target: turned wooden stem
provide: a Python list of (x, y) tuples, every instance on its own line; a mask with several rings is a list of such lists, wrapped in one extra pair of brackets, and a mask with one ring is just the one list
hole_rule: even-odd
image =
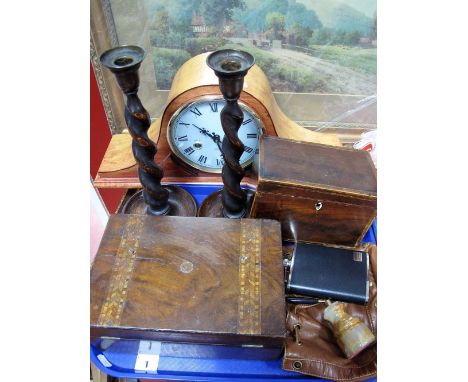
[(240, 164), (240, 158), (244, 151), (244, 146), (238, 136), (238, 131), (243, 121), (243, 113), (238, 104), (237, 100), (233, 101), (227, 100), (225, 107), (221, 110), (221, 122), (225, 135), (222, 144), (222, 152), (225, 163), (222, 169), (222, 177), (224, 186), (222, 194), (222, 201), (225, 213), (229, 216), (245, 215), (246, 193), (240, 187), (241, 181), (245, 175), (245, 171)]
[(155, 163), (154, 158), (157, 151), (157, 146), (148, 136), (148, 132), (151, 122), (149, 114), (143, 106), (137, 94), (139, 85), (139, 76), (138, 71), (144, 56), (144, 50), (135, 46), (123, 46), (111, 49), (105, 52), (101, 56), (101, 63), (113, 72), (121, 89), (126, 96), (125, 114), (125, 118), (128, 129), (133, 139), (132, 144), (132, 151), (138, 165), (138, 175), (143, 188), (144, 199), (148, 206), (148, 212), (153, 215), (163, 215), (167, 213), (169, 209), (168, 199), (169, 195), (168, 191), (161, 186), (161, 180), (163, 176), (163, 169)]
[(245, 175), (245, 171), (240, 164), (240, 158), (244, 151), (244, 146), (238, 136), (238, 131), (243, 121), (243, 112), (238, 103), (239, 98), (243, 88), (244, 78), (248, 71), (254, 64), (254, 58), (247, 52), (232, 50), (221, 50), (213, 53), (208, 56), (207, 61), (208, 66), (213, 69), (219, 80), (220, 89), (223, 96), (226, 101), (226, 105), (221, 112), (221, 122), (225, 135), (222, 144), (222, 152), (225, 164), (222, 169), (222, 176), (224, 187), (222, 193), (223, 214), (227, 217), (232, 218), (241, 218), (247, 213), (246, 208), (247, 194), (240, 186), (241, 181)]

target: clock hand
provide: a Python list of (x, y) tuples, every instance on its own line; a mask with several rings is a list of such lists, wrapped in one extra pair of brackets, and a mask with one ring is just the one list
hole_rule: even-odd
[(222, 143), (220, 135), (219, 135), (215, 133), (211, 132), (204, 128), (201, 128), (194, 124), (191, 124), (195, 127), (200, 130), (200, 132), (209, 137), (215, 142), (219, 149), (223, 158), (224, 158), (224, 154), (222, 148)]
[(221, 145), (221, 140), (219, 135), (213, 133), (213, 138), (219, 149), (223, 157), (224, 157), (224, 156)]
[(195, 127), (200, 130), (201, 133), (208, 136), (215, 142), (219, 149), (223, 158), (224, 158), (224, 155), (222, 149), (222, 144), (221, 140), (220, 135), (210, 132), (206, 129), (205, 128), (201, 128), (194, 124), (191, 124)]
[(209, 136), (208, 132), (205, 128), (201, 128), (194, 124), (191, 124), (195, 127), (200, 130), (200, 132), (204, 134), (204, 135), (208, 135)]
[(206, 130), (208, 136), (216, 143), (222, 155), (223, 155), (223, 152), (221, 146), (222, 141), (221, 143), (220, 135), (210, 132), (209, 131), (205, 129), (205, 132)]
[(194, 124), (191, 124), (195, 127), (200, 130), (201, 133), (208, 136), (217, 144), (221, 151), (220, 142), (221, 144), (220, 136), (214, 133), (210, 132), (206, 129), (205, 128), (201, 128)]

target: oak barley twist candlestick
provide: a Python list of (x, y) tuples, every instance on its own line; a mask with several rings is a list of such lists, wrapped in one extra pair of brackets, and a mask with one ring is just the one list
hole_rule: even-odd
[(148, 136), (148, 130), (151, 124), (150, 116), (143, 106), (137, 94), (139, 86), (139, 68), (145, 56), (144, 50), (137, 46), (120, 46), (108, 50), (101, 55), (100, 60), (103, 65), (109, 69), (115, 76), (120, 88), (126, 96), (125, 115), (126, 124), (133, 139), (132, 144), (132, 151), (138, 165), (138, 174), (143, 190), (133, 195), (124, 207), (124, 213), (137, 213), (155, 215), (190, 216), (196, 216), (196, 202), (188, 192), (179, 187), (173, 186), (162, 186), (161, 181), (163, 174), (162, 168), (155, 163), (154, 157), (157, 152), (157, 146)]
[(241, 218), (247, 215), (253, 192), (244, 191), (239, 184), (246, 173), (239, 162), (244, 150), (244, 145), (238, 137), (238, 131), (243, 121), (243, 112), (238, 103), (243, 87), (245, 77), (248, 71), (255, 63), (254, 57), (247, 52), (227, 49), (213, 52), (207, 58), (206, 63), (215, 73), (219, 80), (220, 89), (226, 103), (221, 112), (221, 123), (225, 135), (221, 145), (224, 163), (222, 170), (222, 178), (224, 186), (222, 191), (209, 196), (199, 210), (199, 216), (222, 216), (230, 218)]

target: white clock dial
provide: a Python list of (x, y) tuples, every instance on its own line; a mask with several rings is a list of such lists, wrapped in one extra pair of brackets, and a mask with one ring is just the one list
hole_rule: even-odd
[[(220, 173), (224, 163), (221, 151), (221, 145), (224, 135), (220, 119), (220, 113), (225, 105), (224, 99), (220, 98), (213, 99), (202, 99), (184, 106), (171, 118), (168, 128), (168, 138), (170, 146), (175, 155), (191, 166), (204, 171)], [(241, 166), (245, 167), (251, 163), (254, 156), (258, 151), (259, 138), (262, 133), (262, 125), (256, 114), (245, 105), (238, 102), (244, 114), (244, 120), (238, 132), (239, 138), (245, 146), (245, 150), (240, 159)]]

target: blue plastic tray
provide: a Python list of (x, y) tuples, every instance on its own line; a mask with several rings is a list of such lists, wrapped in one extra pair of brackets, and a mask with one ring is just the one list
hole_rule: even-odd
[[(91, 361), (102, 371), (108, 375), (120, 378), (136, 378), (148, 380), (152, 379), (217, 382), (222, 381), (254, 381), (258, 382), (265, 381), (291, 381), (305, 379), (320, 381), (326, 380), (308, 377), (298, 373), (281, 370), (281, 359), (271, 361), (223, 359), (160, 357), (158, 368), (157, 372), (136, 373), (134, 369), (139, 343), (138, 341), (120, 340), (115, 342), (105, 350), (101, 350), (98, 341), (91, 343)], [(180, 185), (190, 192), (196, 200), (198, 205), (211, 193), (220, 189), (221, 185), (185, 185)], [(362, 241), (376, 243), (377, 226), (375, 220)], [(106, 357), (104, 363), (108, 362), (106, 367), (101, 361), (102, 357)], [(376, 378), (370, 378), (369, 382), (376, 381)]]

